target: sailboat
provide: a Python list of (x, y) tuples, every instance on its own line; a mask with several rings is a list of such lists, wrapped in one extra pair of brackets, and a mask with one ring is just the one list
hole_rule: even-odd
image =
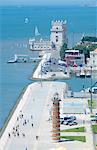
[(27, 18), (25, 18), (25, 23), (26, 25), (29, 21), (29, 19)]
[(35, 37), (40, 36), (40, 34), (36, 25), (35, 30)]

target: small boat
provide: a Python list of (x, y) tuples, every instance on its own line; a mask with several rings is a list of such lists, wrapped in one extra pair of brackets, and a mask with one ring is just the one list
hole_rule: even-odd
[(40, 34), (36, 25), (35, 30), (35, 37), (40, 36)]
[(27, 18), (25, 18), (25, 21), (24, 21), (26, 25), (29, 21), (29, 19)]
[(80, 77), (80, 72), (77, 72), (76, 75), (76, 77)]
[(80, 74), (80, 78), (85, 78), (85, 73), (83, 69)]
[(16, 63), (17, 61), (17, 54), (15, 54), (14, 57), (15, 58), (10, 60), (6, 63)]
[(17, 61), (13, 59), (11, 60), (10, 60), (6, 63), (16, 63)]
[(86, 77), (89, 78), (91, 77), (91, 73), (89, 71), (86, 73)]

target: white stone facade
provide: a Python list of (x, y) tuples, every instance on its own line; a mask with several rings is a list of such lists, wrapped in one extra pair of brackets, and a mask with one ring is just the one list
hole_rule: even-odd
[(32, 39), (30, 39), (29, 42), (30, 50), (43, 51), (47, 51), (51, 50), (51, 47), (52, 45), (50, 41), (44, 40), (41, 39), (37, 41), (38, 40)]
[(60, 48), (64, 43), (67, 43), (66, 32), (66, 21), (62, 21), (58, 20), (59, 21), (52, 21), (52, 26), (51, 30), (50, 41), (54, 43), (56, 47)]
[(90, 66), (97, 67), (97, 48), (95, 51), (91, 51), (90, 54), (90, 58), (88, 60), (87, 65)]
[(77, 65), (85, 64), (85, 59), (84, 54), (80, 54), (79, 50), (69, 50), (65, 51), (65, 60), (68, 65), (72, 65), (76, 64)]
[(42, 40), (44, 39), (37, 40), (33, 39), (29, 39), (29, 42), (30, 50), (43, 51), (49, 51), (51, 50), (52, 52), (52, 49), (57, 49), (59, 54), (60, 48), (64, 43), (64, 42), (67, 43), (66, 32), (66, 21), (52, 21), (52, 25), (51, 29), (50, 40)]

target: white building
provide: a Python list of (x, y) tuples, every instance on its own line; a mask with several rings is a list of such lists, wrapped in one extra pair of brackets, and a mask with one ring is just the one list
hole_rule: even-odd
[(49, 41), (41, 39), (40, 40), (30, 39), (29, 40), (30, 50), (31, 50), (35, 51), (33, 50), (38, 51), (47, 51), (51, 50), (52, 43), (48, 40)]
[(85, 59), (84, 54), (80, 54), (79, 50), (66, 50), (65, 53), (65, 60), (67, 65), (84, 65), (85, 63)]
[(29, 42), (30, 50), (41, 51), (50, 51), (51, 49), (51, 52), (54, 48), (54, 50), (56, 49), (59, 54), (60, 48), (64, 43), (65, 41), (67, 44), (66, 31), (66, 21), (52, 21), (52, 25), (51, 29), (50, 40), (42, 40), (44, 39), (37, 40), (33, 39), (29, 39)]
[(50, 41), (54, 43), (57, 49), (58, 47), (60, 49), (61, 46), (65, 43), (67, 43), (66, 32), (66, 21), (62, 21), (58, 20), (59, 21), (52, 21), (51, 33), (50, 37)]
[(91, 51), (90, 53), (90, 57), (87, 62), (87, 65), (90, 66), (97, 67), (97, 49), (94, 50), (96, 51)]

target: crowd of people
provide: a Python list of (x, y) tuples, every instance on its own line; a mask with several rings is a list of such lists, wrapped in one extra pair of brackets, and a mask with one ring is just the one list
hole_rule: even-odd
[(30, 118), (28, 115), (28, 117), (24, 115), (24, 114), (21, 109), (19, 116), (17, 118), (16, 124), (13, 126), (12, 131), (13, 132), (8, 133), (8, 137), (11, 138), (11, 136), (17, 137), (21, 137), (25, 138), (26, 135), (25, 130), (26, 126), (28, 126), (28, 125), (32, 127), (34, 126), (33, 123), (33, 115), (30, 115)]

